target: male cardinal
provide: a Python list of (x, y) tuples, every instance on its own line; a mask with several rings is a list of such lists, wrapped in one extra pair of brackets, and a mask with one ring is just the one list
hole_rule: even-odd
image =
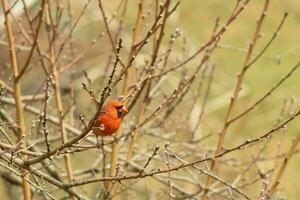
[(117, 131), (120, 126), (123, 117), (128, 111), (122, 102), (118, 101), (109, 101), (104, 107), (101, 112), (96, 121), (93, 127), (93, 131), (96, 136), (106, 136), (111, 135)]

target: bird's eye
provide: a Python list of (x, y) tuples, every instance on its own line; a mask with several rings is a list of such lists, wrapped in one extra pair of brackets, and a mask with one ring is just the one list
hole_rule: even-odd
[(116, 106), (116, 109), (118, 117), (121, 118), (122, 116), (122, 111), (123, 105), (121, 106)]
[(117, 109), (122, 109), (123, 108), (123, 104), (122, 106), (116, 106)]

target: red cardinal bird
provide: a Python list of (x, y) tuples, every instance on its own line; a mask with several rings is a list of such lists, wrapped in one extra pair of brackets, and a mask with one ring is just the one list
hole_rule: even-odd
[(122, 118), (128, 111), (122, 102), (118, 101), (110, 101), (105, 105), (97, 119), (93, 127), (93, 131), (96, 136), (106, 136), (111, 135), (117, 131), (120, 126), (122, 119)]

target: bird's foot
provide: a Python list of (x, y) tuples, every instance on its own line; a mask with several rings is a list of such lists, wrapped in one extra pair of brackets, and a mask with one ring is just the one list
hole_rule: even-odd
[(99, 148), (101, 147), (101, 143), (99, 142), (99, 138), (100, 137), (96, 136), (96, 141), (97, 139), (96, 144), (96, 148), (100, 149)]
[(114, 138), (113, 142), (117, 144), (118, 144), (118, 142), (119, 138), (117, 136), (113, 135), (110, 135)]

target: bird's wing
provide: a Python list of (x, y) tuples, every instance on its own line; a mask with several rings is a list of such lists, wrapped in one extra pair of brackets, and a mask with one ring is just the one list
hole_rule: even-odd
[(98, 119), (97, 117), (97, 121), (96, 119), (93, 126), (95, 127), (99, 127), (101, 124), (101, 120), (100, 120), (102, 116), (106, 114), (106, 111), (101, 111), (99, 114)]

